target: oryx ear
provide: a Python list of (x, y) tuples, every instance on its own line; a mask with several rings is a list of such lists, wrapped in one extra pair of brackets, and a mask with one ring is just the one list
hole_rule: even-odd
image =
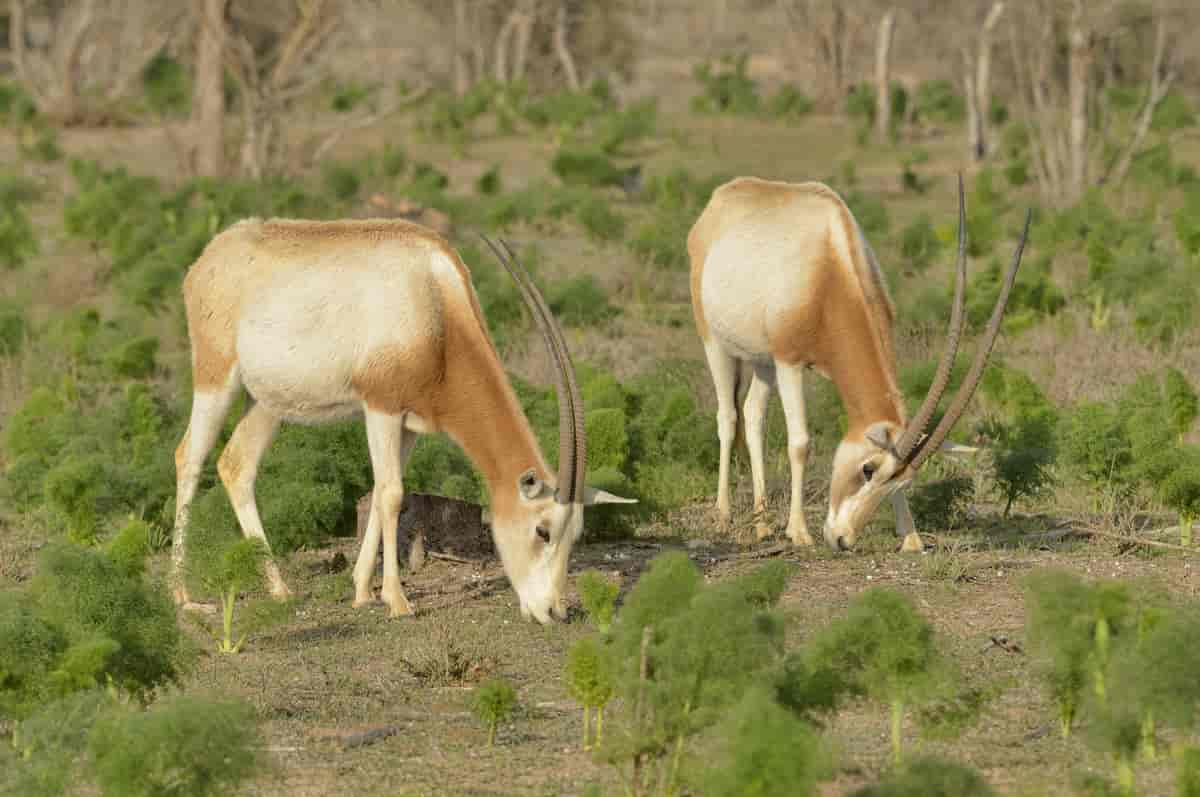
[(547, 492), (549, 488), (543, 480), (538, 477), (534, 469), (531, 468), (522, 473), (519, 478), (518, 487), (521, 494), (526, 500), (533, 500), (538, 498)]
[(955, 443), (947, 440), (943, 442), (939, 448), (939, 453), (958, 458), (964, 458), (979, 451), (978, 447), (969, 446)]
[(864, 432), (864, 438), (869, 442), (883, 451), (890, 453), (895, 454), (894, 443), (891, 436), (892, 430), (892, 425), (885, 421), (881, 421), (870, 425)]
[(637, 499), (631, 499), (620, 497), (599, 489), (585, 486), (583, 499), (583, 504), (586, 506), (609, 503), (616, 503), (629, 504), (638, 503)]

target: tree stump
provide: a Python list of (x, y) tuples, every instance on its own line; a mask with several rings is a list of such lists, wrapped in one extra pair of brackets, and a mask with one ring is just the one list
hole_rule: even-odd
[[(403, 564), (406, 557), (409, 571), (416, 573), (424, 566), (427, 552), (434, 552), (461, 559), (480, 561), (492, 558), (495, 554), (489, 524), (484, 522), (484, 510), (479, 505), (438, 495), (406, 493), (395, 532), (398, 538), (398, 556)], [(368, 522), (373, 491), (360, 498), (357, 504), (357, 539), (361, 545)]]

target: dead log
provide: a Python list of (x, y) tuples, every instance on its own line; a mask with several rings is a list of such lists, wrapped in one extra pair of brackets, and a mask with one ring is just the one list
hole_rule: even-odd
[[(475, 563), (494, 558), (495, 553), (489, 524), (485, 520), (485, 510), (477, 504), (436, 495), (416, 493), (406, 493), (395, 532), (398, 536), (398, 555), (403, 563), (406, 556), (410, 573), (418, 572), (424, 565), (428, 554), (445, 561), (460, 563)], [(357, 538), (361, 544), (368, 523), (373, 491), (363, 496), (357, 504)]]

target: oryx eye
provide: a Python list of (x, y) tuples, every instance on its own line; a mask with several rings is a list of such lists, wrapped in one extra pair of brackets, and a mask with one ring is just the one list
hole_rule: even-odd
[(538, 525), (536, 528), (536, 532), (543, 542), (548, 543), (550, 542), (550, 531), (545, 525)]
[(869, 462), (862, 465), (862, 473), (865, 481), (870, 482), (876, 470), (876, 466), (872, 463)]

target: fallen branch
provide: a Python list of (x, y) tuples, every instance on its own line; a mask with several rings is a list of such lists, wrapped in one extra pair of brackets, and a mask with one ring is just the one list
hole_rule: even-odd
[(461, 557), (452, 554), (426, 550), (426, 556), (432, 558), (447, 561), (452, 563), (470, 565), (478, 567), (482, 567), (486, 564), (482, 560), (478, 560)]
[[(1195, 554), (1200, 554), (1200, 548), (1189, 547), (1121, 534), (1099, 530), (1092, 527), (1085, 527), (1084, 531), (1089, 534), (1133, 544), (1175, 550)], [(1178, 533), (1179, 526), (1172, 526), (1154, 530), (1150, 533), (1156, 534), (1173, 532)]]

